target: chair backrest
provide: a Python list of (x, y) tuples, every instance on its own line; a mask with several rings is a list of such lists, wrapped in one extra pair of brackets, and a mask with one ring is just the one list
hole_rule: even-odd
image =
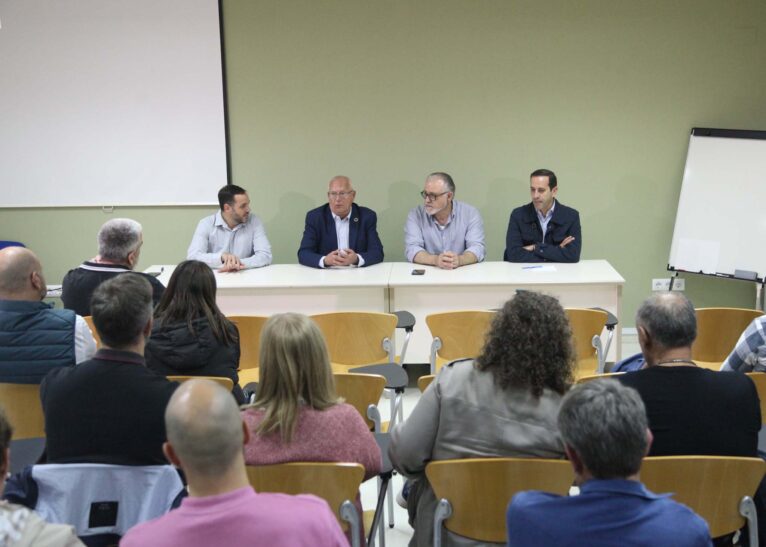
[(480, 354), (485, 342), (485, 337), (496, 312), (487, 310), (465, 310), (430, 314), (425, 320), (433, 339), (431, 355), (431, 373), (436, 373), (445, 363), (462, 358), (475, 358)]
[(259, 368), (260, 337), (263, 327), (269, 317), (265, 316), (227, 316), (238, 328), (240, 340), (240, 353), (239, 370)]
[(383, 376), (370, 374), (342, 373), (334, 373), (336, 393), (345, 399), (345, 402), (355, 407), (372, 431), (381, 425), (376, 423), (369, 417), (368, 410), (371, 405), (377, 407), (386, 384), (386, 380)]
[[(394, 314), (367, 312), (333, 312), (313, 315), (310, 318), (315, 321), (324, 335), (331, 361), (334, 365), (339, 365), (343, 368), (370, 364), (394, 362), (393, 338), (398, 318)], [(339, 370), (337, 366), (333, 370)]]
[(355, 499), (364, 476), (364, 467), (357, 463), (334, 463), (297, 462), (263, 466), (246, 466), (250, 483), (257, 492), (275, 492), (293, 495), (300, 494), (312, 494), (326, 500), (344, 529), (348, 528), (347, 509), (342, 510), (343, 506)]
[(224, 387), (227, 391), (231, 391), (233, 388), (233, 382), (229, 377), (206, 376), (178, 375), (171, 375), (166, 377), (168, 380), (177, 382), (181, 383), (189, 380), (196, 379), (204, 379), (212, 381)]
[(672, 493), (675, 500), (689, 507), (707, 521), (712, 537), (718, 537), (742, 528), (746, 520), (740, 513), (740, 503), (743, 497), (754, 495), (758, 486), (766, 471), (766, 462), (758, 458), (707, 456), (668, 456), (664, 457), (647, 457), (643, 461), (639, 477), (648, 489), (656, 493)]
[(419, 377), (417, 381), (417, 385), (421, 393), (425, 391), (427, 387), (431, 384), (435, 377), (434, 373), (433, 374), (425, 375)]
[(14, 430), (13, 440), (45, 437), (44, 417), (40, 397), (40, 386), (36, 384), (22, 384), (0, 383), (0, 401)]
[(700, 366), (717, 370), (735, 347), (737, 341), (743, 332), (753, 319), (763, 315), (761, 311), (752, 309), (732, 308), (700, 308), (695, 310), (697, 321), (697, 336), (692, 346), (692, 359)]
[[(751, 372), (745, 374), (754, 382), (760, 402), (760, 406), (762, 423), (766, 423), (766, 373), (762, 372)], [(762, 524), (766, 527), (766, 522)]]
[(613, 378), (626, 373), (620, 372), (615, 373), (608, 373), (589, 375), (579, 376), (576, 380), (575, 384), (580, 384), (588, 382), (594, 380), (608, 378)]
[(35, 465), (32, 469), (32, 478), (37, 485), (38, 495), (35, 509), (43, 519), (49, 522), (69, 524), (74, 527), (78, 536), (110, 534), (122, 535), (133, 526), (167, 513), (184, 487), (176, 469), (169, 465), (139, 466), (126, 466), (99, 464), (71, 464)]
[(426, 474), (437, 500), (448, 500), (452, 513), (444, 522), (444, 526), (450, 531), (477, 541), (503, 543), (507, 542), (506, 521), (506, 510), (511, 499), (516, 493), (526, 490), (540, 490), (563, 495), (567, 494), (574, 478), (571, 464), (565, 460), (525, 458), (496, 458), (492, 459), (468, 459), (433, 461), (426, 466)]
[[(576, 377), (596, 374), (603, 371), (604, 359), (600, 346), (600, 336), (605, 327), (608, 315), (605, 311), (592, 309), (578, 308), (566, 308), (565, 310), (571, 326), (574, 341), (577, 364), (576, 371)], [(594, 337), (599, 337), (595, 347), (594, 344)]]
[(93, 321), (92, 316), (84, 316), (83, 318), (89, 327), (98, 348), (100, 348), (102, 345), (100, 337), (94, 325)]

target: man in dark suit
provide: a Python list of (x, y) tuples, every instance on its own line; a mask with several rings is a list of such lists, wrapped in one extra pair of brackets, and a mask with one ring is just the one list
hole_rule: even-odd
[(47, 462), (52, 463), (82, 462), (127, 465), (166, 464), (162, 448), (165, 438), (164, 410), (177, 385), (146, 367), (143, 355), (145, 342), (152, 329), (152, 287), (146, 279), (137, 275), (120, 275), (101, 283), (94, 292), (91, 303), (93, 322), (103, 344), (92, 359), (75, 366), (54, 369), (42, 381), (40, 393), (44, 413), (47, 444)]
[(557, 262), (574, 263), (579, 261), (582, 241), (579, 214), (575, 209), (565, 206), (556, 200), (557, 190), (557, 177), (551, 170), (539, 169), (530, 174), (530, 189), (532, 202), (524, 206), (514, 209), (511, 214), (507, 231), (504, 260), (510, 262)]
[(328, 204), (309, 211), (306, 216), (304, 232), (298, 253), (299, 262), (306, 266), (317, 268), (352, 266), (362, 267), (380, 263), (383, 259), (383, 247), (377, 232), (377, 217), (375, 212), (370, 209), (354, 204), (355, 193), (347, 176), (335, 176), (329, 183)]

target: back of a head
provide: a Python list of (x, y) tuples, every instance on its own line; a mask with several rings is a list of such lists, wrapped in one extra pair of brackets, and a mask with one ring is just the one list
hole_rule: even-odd
[(295, 313), (274, 314), (265, 324), (261, 334), (260, 355), (260, 383), (255, 402), (256, 406), (265, 408), (266, 416), (262, 423), (261, 432), (280, 431), (287, 441), (291, 437), (300, 403), (316, 409), (325, 409), (337, 402), (327, 348), (322, 334), (317, 325), (307, 316)]
[(218, 191), (218, 197), (219, 205), (222, 212), (225, 204), (232, 205), (235, 203), (235, 196), (237, 195), (246, 194), (246, 190), (241, 187), (236, 185), (231, 184), (223, 187)]
[(563, 399), (558, 418), (558, 426), (564, 442), (579, 455), (584, 465), (596, 479), (626, 478), (638, 472), (648, 447), (648, 422), (644, 405), (638, 392), (612, 379), (598, 379), (575, 386)]
[(440, 180), (444, 183), (446, 191), (452, 192), (454, 196), (456, 191), (456, 187), (454, 181), (451, 176), (447, 173), (443, 172), (436, 172), (429, 174), (426, 180)]
[(116, 218), (110, 220), (103, 224), (98, 233), (98, 251), (101, 258), (114, 261), (125, 261), (130, 253), (138, 249), (142, 239), (142, 228), (141, 224), (134, 220), (125, 218)]
[(549, 189), (552, 190), (557, 187), (557, 178), (554, 172), (550, 170), (546, 169), (537, 169), (530, 174), (530, 179), (534, 177), (548, 177)]
[[(5, 459), (7, 449), (9, 448), (13, 432), (13, 428), (2, 406), (0, 406), (0, 467), (6, 466), (7, 468), (8, 463)], [(0, 484), (2, 484), (5, 478), (0, 478)]]
[(241, 417), (238, 406), (229, 392), (212, 381), (201, 379), (194, 379), (183, 383), (173, 394), (166, 409), (165, 418), (167, 438), (186, 471), (203, 476), (217, 476), (237, 464), (242, 465), (241, 457), (244, 438)]
[(695, 311), (691, 302), (682, 294), (675, 292), (655, 293), (645, 300), (637, 311), (636, 318), (636, 326), (644, 328), (654, 341), (667, 348), (678, 348), (691, 346), (695, 339), (697, 332)]
[(152, 288), (149, 282), (140, 274), (124, 273), (106, 281), (100, 284), (94, 292), (91, 301), (91, 312), (94, 325), (104, 345), (112, 348), (119, 349), (126, 347), (136, 342), (152, 316)]
[(496, 381), (504, 390), (510, 387), (527, 388), (538, 398), (546, 387), (560, 394), (565, 393), (572, 381), (575, 356), (570, 325), (566, 315), (558, 300), (550, 296), (530, 291), (520, 291), (496, 313), (487, 335), (485, 344), (477, 360), (477, 369), (491, 371)]
[(21, 247), (6, 247), (0, 251), (0, 298), (9, 298), (29, 291), (30, 287), (30, 275), (35, 271), (41, 271), (41, 266), (39, 261), (35, 254), (27, 248)]

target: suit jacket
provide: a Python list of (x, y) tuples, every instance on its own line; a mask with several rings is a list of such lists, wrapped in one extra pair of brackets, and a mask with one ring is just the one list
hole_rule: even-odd
[(74, 367), (65, 367), (52, 370), (43, 380), (40, 393), (45, 421), (48, 463), (105, 463), (121, 465), (161, 465), (167, 463), (162, 451), (162, 444), (166, 440), (164, 418), (165, 407), (178, 384), (148, 369), (142, 356), (135, 353), (101, 348), (93, 358)]
[[(304, 231), (298, 254), (299, 261), (302, 265), (318, 268), (320, 259), (339, 247), (335, 225), (329, 205), (325, 205), (307, 212)], [(349, 247), (364, 258), (365, 266), (381, 263), (383, 259), (383, 247), (377, 232), (377, 217), (375, 212), (368, 208), (352, 204), (349, 232)]]
[[(579, 213), (574, 209), (561, 204), (557, 199), (555, 207), (544, 238), (534, 205), (531, 203), (515, 209), (511, 212), (506, 238), (506, 248), (504, 254), (504, 260), (510, 262), (551, 262), (574, 263), (579, 261), (582, 243)], [(571, 235), (576, 239), (562, 249), (558, 246), (566, 237)], [(533, 243), (537, 245), (534, 251), (526, 251), (523, 247)]]

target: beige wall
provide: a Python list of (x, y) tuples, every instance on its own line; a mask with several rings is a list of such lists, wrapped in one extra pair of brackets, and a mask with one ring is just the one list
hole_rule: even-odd
[[(760, 0), (604, 1), (429, 0), (411, 1), (223, 0), (233, 180), (249, 189), (255, 211), (264, 219), (277, 262), (295, 262), (305, 211), (322, 203), (328, 179), (338, 173), (349, 175), (357, 188), (357, 202), (377, 209), (387, 260), (403, 260), (403, 223), (408, 209), (420, 203), (417, 194), (428, 171), (447, 170), (456, 179), (457, 197), (480, 207), (487, 229), (488, 260), (501, 260), (509, 210), (528, 201), (528, 173), (539, 166), (554, 169), (559, 176), (561, 201), (580, 210), (583, 226), (583, 258), (607, 258), (625, 278), (623, 324), (631, 327), (636, 307), (649, 292), (651, 278), (665, 275), (690, 127), (766, 129), (766, 4)], [(57, 282), (67, 269), (95, 253), (95, 231), (103, 221), (114, 215), (134, 217), (146, 226), (141, 266), (182, 260), (197, 220), (208, 211), (204, 208), (119, 208), (111, 215), (90, 209), (3, 210), (0, 214), (0, 237), (22, 240), (42, 256), (50, 282)], [(751, 284), (687, 276), (687, 292), (697, 305), (753, 306), (755, 290)], [(732, 186), (732, 199), (748, 199), (738, 191), (739, 181), (721, 181)]]

